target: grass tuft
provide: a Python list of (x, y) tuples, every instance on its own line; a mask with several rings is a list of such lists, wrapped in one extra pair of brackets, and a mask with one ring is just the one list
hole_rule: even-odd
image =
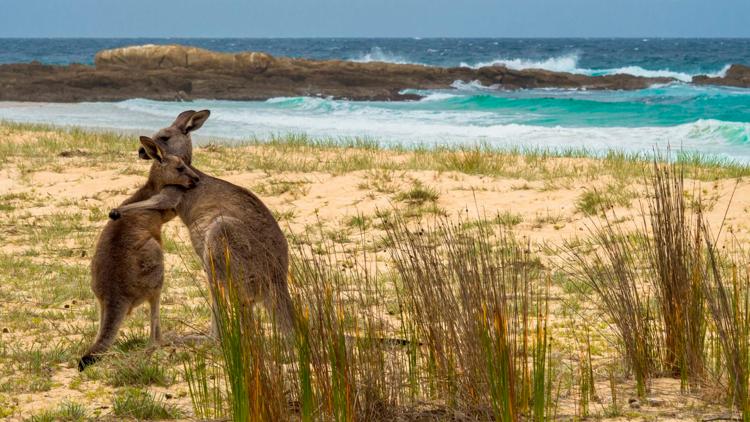
[(182, 417), (183, 413), (175, 406), (165, 403), (163, 398), (154, 396), (152, 393), (144, 390), (128, 388), (117, 393), (113, 401), (113, 414), (118, 417), (123, 418), (134, 418), (140, 420), (153, 420), (176, 419)]
[(431, 187), (423, 185), (421, 181), (415, 181), (411, 189), (407, 191), (398, 193), (395, 197), (396, 200), (408, 203), (410, 205), (421, 206), (427, 203), (435, 203), (439, 198), (439, 192)]
[(123, 386), (142, 386), (155, 385), (164, 387), (173, 384), (174, 378), (164, 366), (157, 359), (140, 356), (132, 356), (134, 357), (123, 356), (122, 359), (113, 362), (114, 369), (110, 373), (108, 380), (109, 384), (116, 387)]
[(88, 413), (85, 407), (79, 403), (68, 401), (64, 401), (56, 408), (51, 410), (47, 410), (32, 416), (27, 420), (30, 422), (55, 422), (59, 421), (72, 422), (76, 422), (83, 421), (88, 419)]

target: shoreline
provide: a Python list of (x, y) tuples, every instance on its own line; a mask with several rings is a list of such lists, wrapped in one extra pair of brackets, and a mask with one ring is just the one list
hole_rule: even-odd
[[(564, 146), (559, 148), (519, 144), (494, 146), (487, 142), (481, 141), (467, 144), (446, 142), (429, 144), (382, 140), (364, 137), (311, 136), (304, 133), (288, 132), (266, 137), (249, 136), (240, 138), (232, 138), (195, 133), (192, 138), (197, 148), (218, 146), (238, 149), (254, 147), (266, 147), (329, 149), (345, 150), (354, 149), (374, 150), (390, 153), (455, 153), (478, 152), (485, 154), (500, 156), (536, 156), (548, 158), (565, 158), (599, 160), (615, 160), (636, 163), (652, 163), (655, 157), (660, 161), (688, 164), (692, 167), (701, 168), (720, 168), (732, 171), (742, 176), (750, 174), (750, 163), (720, 154), (708, 154), (690, 150), (685, 151), (669, 146), (665, 149), (655, 148), (655, 152), (639, 151), (630, 151), (620, 148), (611, 148), (600, 150), (584, 147), (574, 147)], [(130, 135), (134, 141), (139, 135), (150, 134), (153, 128), (120, 128), (112, 126), (85, 126), (79, 125), (20, 122), (0, 119), (0, 127), (13, 128), (25, 131), (39, 131), (60, 132), (68, 134), (85, 133), (112, 137), (125, 138)]]

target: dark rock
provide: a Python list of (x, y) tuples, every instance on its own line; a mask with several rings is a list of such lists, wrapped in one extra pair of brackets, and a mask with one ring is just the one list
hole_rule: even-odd
[(446, 68), (377, 62), (364, 63), (336, 60), (321, 61), (271, 56), (260, 52), (219, 53), (193, 47), (145, 45), (106, 50), (97, 53), (94, 66), (79, 65), (55, 66), (36, 63), (0, 65), (0, 101), (42, 101), (46, 102), (117, 101), (134, 98), (174, 101), (183, 101), (194, 98), (234, 100), (261, 100), (282, 96), (317, 96), (363, 100), (416, 100), (418, 95), (400, 93), (406, 89), (450, 89), (454, 81), (475, 82), (501, 89), (552, 88), (628, 90), (644, 88), (656, 83), (670, 83), (672, 78), (646, 78), (623, 74), (602, 76), (590, 76), (535, 69), (515, 70), (502, 66), (492, 66), (475, 69), (462, 67)]
[(723, 77), (713, 77), (705, 75), (694, 76), (691, 81), (695, 84), (706, 85), (720, 85), (740, 87), (750, 87), (750, 66), (735, 64), (730, 66)]

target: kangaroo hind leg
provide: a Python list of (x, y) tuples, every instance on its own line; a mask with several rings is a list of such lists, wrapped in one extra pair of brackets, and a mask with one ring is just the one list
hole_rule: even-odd
[(110, 302), (103, 302), (101, 308), (100, 321), (100, 325), (96, 340), (79, 361), (78, 366), (79, 371), (83, 371), (88, 366), (96, 362), (101, 358), (101, 354), (108, 350), (114, 342), (122, 322), (130, 308), (130, 304), (126, 303)]
[[(207, 228), (204, 241), (203, 262), (207, 277), (211, 294), (212, 318), (211, 333), (212, 337), (217, 338), (220, 330), (218, 319), (222, 311), (219, 307), (219, 300), (237, 300), (250, 304), (256, 300), (258, 295), (257, 288), (253, 283), (247, 283), (248, 280), (253, 278), (247, 258), (250, 254), (250, 245), (247, 239), (243, 239), (238, 233), (242, 232), (242, 222), (232, 217), (218, 217), (212, 221)], [(223, 298), (216, 297), (223, 294)]]
[(149, 299), (150, 311), (150, 339), (149, 341), (151, 345), (158, 345), (161, 341), (160, 314), (160, 293), (158, 293)]

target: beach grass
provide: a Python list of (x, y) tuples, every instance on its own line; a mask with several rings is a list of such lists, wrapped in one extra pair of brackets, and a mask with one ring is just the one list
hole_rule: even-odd
[[(683, 184), (670, 194), (654, 188), (675, 180), (672, 173), (658, 185), (653, 156), (612, 152), (599, 156), (580, 150), (493, 149), (485, 146), (418, 148), (386, 146), (370, 140), (315, 139), (298, 135), (226, 145), (217, 140), (194, 150), (194, 165), (255, 191), (275, 213), (290, 242), (292, 263), (290, 285), (302, 323), (291, 344), (274, 328), (273, 317), (260, 308), (247, 312), (226, 301), (222, 341), (192, 344), (181, 339), (206, 333), (210, 322), (209, 287), (185, 229), (177, 220), (164, 228), (166, 270), (162, 315), (166, 344), (153, 350), (147, 346), (148, 311), (138, 307), (127, 319), (115, 347), (98, 363), (79, 375), (75, 361), (96, 335), (98, 316), (87, 269), (95, 241), (109, 211), (144, 181), (149, 163), (137, 160), (135, 136), (46, 126), (0, 123), (0, 275), (0, 416), (36, 420), (220, 418), (374, 420), (516, 420), (523, 418), (538, 420), (626, 417), (653, 419), (675, 415), (693, 419), (747, 412), (747, 372), (739, 370), (747, 359), (747, 284), (741, 270), (747, 262), (743, 254), (724, 252), (730, 240), (740, 246), (750, 239), (742, 196), (748, 166), (703, 156), (673, 153), (670, 159)], [(700, 219), (700, 228), (711, 233), (695, 241), (696, 219), (650, 219), (665, 207)], [(658, 251), (674, 251), (677, 243), (686, 245), (672, 261), (663, 261)], [(666, 295), (689, 282), (692, 289), (675, 296)], [(688, 353), (688, 344), (698, 344), (699, 351)], [(697, 352), (703, 369), (695, 372)]]
[[(207, 140), (196, 164), (215, 173), (251, 170), (301, 172), (327, 172), (337, 174), (362, 170), (386, 172), (409, 170), (436, 170), (535, 180), (578, 178), (597, 179), (603, 176), (612, 176), (616, 181), (642, 178), (653, 158), (652, 153), (634, 153), (612, 150), (602, 154), (582, 148), (565, 148), (559, 149), (531, 147), (496, 148), (481, 143), (473, 146), (426, 145), (409, 147), (397, 144), (385, 144), (366, 139), (330, 138), (315, 138), (300, 134), (290, 134), (269, 139), (250, 139), (239, 141)], [(21, 168), (44, 169), (56, 162), (55, 157), (76, 158), (102, 164), (108, 159), (133, 158), (133, 148), (138, 142), (135, 136), (106, 131), (89, 131), (78, 128), (59, 128), (52, 126), (0, 122), (3, 136), (34, 133), (34, 141), (0, 144), (0, 164), (12, 159), (21, 161)], [(747, 176), (750, 172), (750, 166), (727, 158), (677, 151), (668, 154), (671, 160), (683, 166), (686, 178), (700, 180), (712, 180)], [(253, 154), (228, 154), (239, 149), (246, 149), (257, 152)], [(130, 171), (126, 166), (123, 173)]]

